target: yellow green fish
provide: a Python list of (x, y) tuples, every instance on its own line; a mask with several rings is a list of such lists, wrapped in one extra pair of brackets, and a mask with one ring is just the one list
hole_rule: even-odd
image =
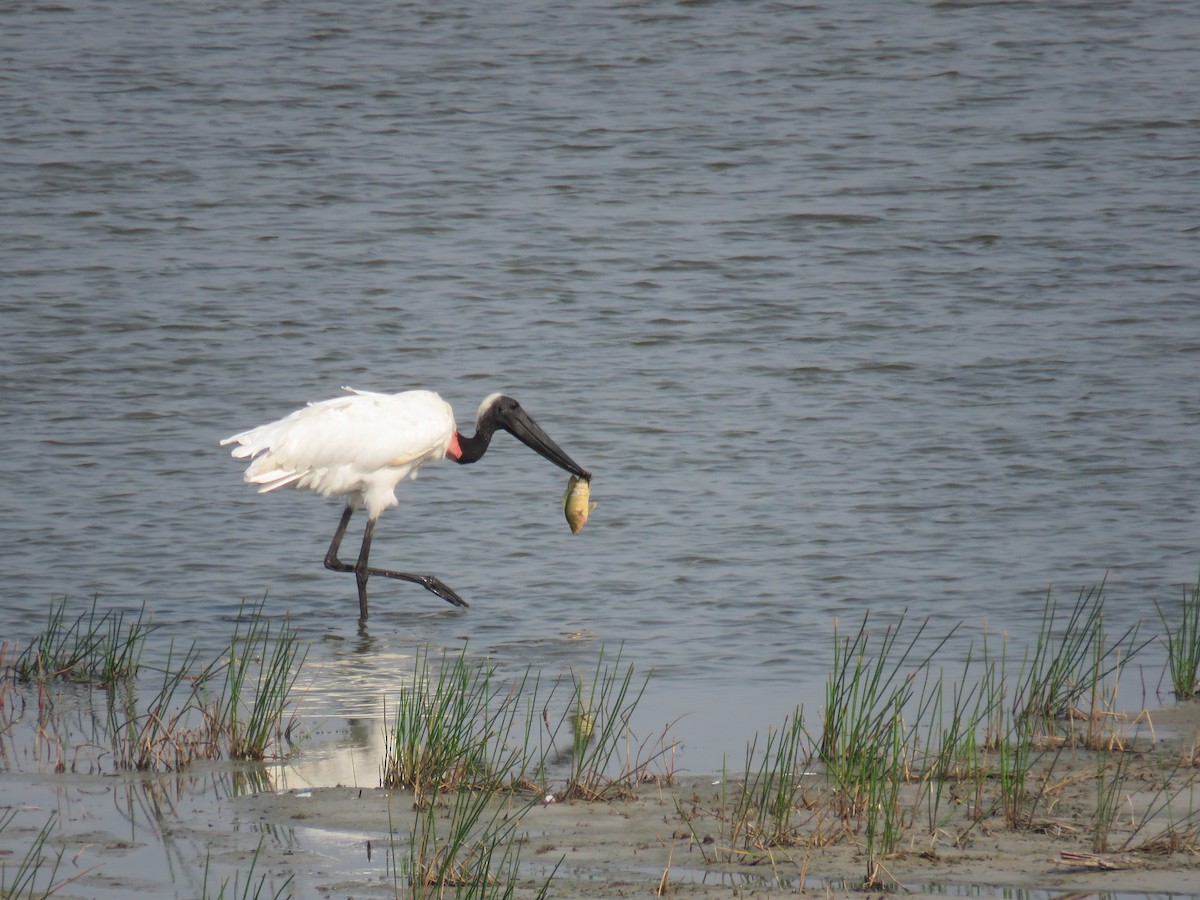
[(567, 491), (564, 497), (564, 510), (566, 519), (573, 534), (577, 534), (582, 530), (588, 519), (590, 512), (598, 505), (593, 502), (589, 503), (590, 493), (590, 481), (576, 476), (571, 476), (568, 483)]

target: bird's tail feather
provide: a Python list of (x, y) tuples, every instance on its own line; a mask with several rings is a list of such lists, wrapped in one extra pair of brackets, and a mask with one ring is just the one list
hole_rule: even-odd
[(278, 469), (267, 472), (255, 472), (248, 470), (242, 478), (247, 483), (260, 485), (258, 493), (266, 493), (289, 485), (301, 479), (305, 473)]

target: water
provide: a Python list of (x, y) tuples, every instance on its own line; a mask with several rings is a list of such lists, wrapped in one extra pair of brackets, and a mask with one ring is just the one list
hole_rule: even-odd
[[(968, 623), (949, 660), (985, 628), (1027, 641), (1049, 587), (1065, 602), (1106, 576), (1111, 627), (1157, 622), (1152, 601), (1173, 602), (1197, 573), (1200, 321), (1196, 211), (1200, 206), (1200, 22), (1187, 2), (809, 4), (731, 3), (149, 4), (13, 3), (0, 10), (0, 333), (0, 605), (11, 640), (35, 634), (53, 597), (150, 611), (167, 639), (222, 645), (244, 597), (293, 620), (313, 644), (305, 709), (331, 724), (376, 715), (424, 643), (491, 655), (501, 671), (589, 672), (601, 647), (655, 676), (642, 708), (648, 729), (677, 718), (683, 768), (709, 772), (801, 702), (818, 705), (835, 621), (931, 617), (934, 631)], [(415, 586), (373, 581), (370, 624), (358, 630), (353, 581), (320, 566), (339, 508), (307, 493), (253, 494), (218, 439), (337, 393), (342, 384), (373, 390), (438, 389), (466, 427), (486, 393), (511, 392), (594, 477), (598, 507), (585, 533), (572, 538), (559, 508), (566, 476), (503, 436), (477, 467), (429, 466), (379, 523), (373, 562), (438, 575), (473, 604), (462, 614)], [(1155, 689), (1162, 656), (1152, 645), (1141, 681)]]

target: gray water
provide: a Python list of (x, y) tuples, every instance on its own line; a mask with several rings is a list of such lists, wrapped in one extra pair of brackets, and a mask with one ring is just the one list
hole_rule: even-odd
[[(648, 729), (680, 717), (681, 768), (710, 772), (800, 703), (818, 705), (835, 623), (930, 619), (934, 632), (966, 623), (945, 659), (960, 658), (985, 629), (1021, 644), (1033, 634), (1048, 589), (1065, 602), (1105, 578), (1109, 622), (1157, 627), (1153, 602), (1174, 603), (1200, 568), (1200, 296), (1200, 21), (1191, 2), (789, 4), (753, 2), (489, 3), (63, 3), (0, 7), (0, 606), (9, 640), (36, 633), (53, 598), (151, 612), (160, 654), (172, 639), (223, 645), (243, 599), (290, 617), (312, 644), (306, 710), (331, 720), (375, 714), (424, 644), (490, 655), (501, 670), (589, 671), (602, 648), (654, 676), (641, 709)], [(429, 465), (379, 522), (373, 562), (438, 575), (473, 604), (460, 613), (417, 586), (373, 580), (371, 620), (359, 631), (353, 581), (320, 565), (340, 507), (299, 491), (256, 496), (218, 440), (339, 392), (341, 388), (441, 391), (467, 430), (483, 395), (510, 392), (593, 476), (594, 518), (576, 538), (561, 517), (564, 474), (503, 435), (478, 466)], [(1162, 651), (1151, 645), (1142, 681), (1156, 689)]]

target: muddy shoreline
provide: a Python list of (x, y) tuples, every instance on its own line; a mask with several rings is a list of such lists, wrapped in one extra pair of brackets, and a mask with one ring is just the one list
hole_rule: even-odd
[[(412, 793), (364, 786), (317, 787), (300, 787), (285, 766), (264, 768), (217, 763), (192, 766), (184, 775), (96, 774), (8, 771), (0, 776), (5, 811), (13, 817), (0, 834), (0, 859), (9, 878), (45, 824), (51, 822), (40, 878), (46, 885), (54, 855), (63, 851), (53, 876), (57, 897), (199, 896), (239, 896), (248, 880), (263, 886), (258, 896), (337, 897), (395, 897), (406, 889), (407, 838), (415, 818)], [(1086, 893), (1200, 894), (1200, 852), (1186, 841), (1176, 848), (1152, 847), (1158, 825), (1142, 823), (1129, 848), (1119, 849), (1169, 776), (1181, 810), (1198, 808), (1196, 748), (1200, 738), (1200, 704), (1190, 703), (1156, 711), (1145, 747), (1130, 750), (1128, 774), (1112, 827), (1110, 852), (1093, 854), (1093, 819), (1097, 794), (1095, 752), (1076, 748), (1054, 754), (1052, 801), (1028, 828), (1012, 829), (998, 813), (974, 817), (947, 807), (946, 825), (932, 832), (925, 822), (913, 822), (897, 850), (881, 862), (888, 882), (904, 896)], [(519, 815), (520, 896), (532, 896), (554, 871), (548, 896), (570, 898), (637, 896), (713, 897), (860, 894), (865, 868), (861, 836), (820, 819), (822, 840), (800, 830), (795, 844), (748, 856), (728, 847), (728, 799), (737, 786), (713, 777), (685, 777), (640, 785), (628, 796), (604, 802), (563, 801), (530, 795), (508, 798), (509, 814)], [(1189, 753), (1193, 765), (1164, 768), (1162, 760)], [(946, 803), (966, 804), (965, 798), (947, 796)]]

